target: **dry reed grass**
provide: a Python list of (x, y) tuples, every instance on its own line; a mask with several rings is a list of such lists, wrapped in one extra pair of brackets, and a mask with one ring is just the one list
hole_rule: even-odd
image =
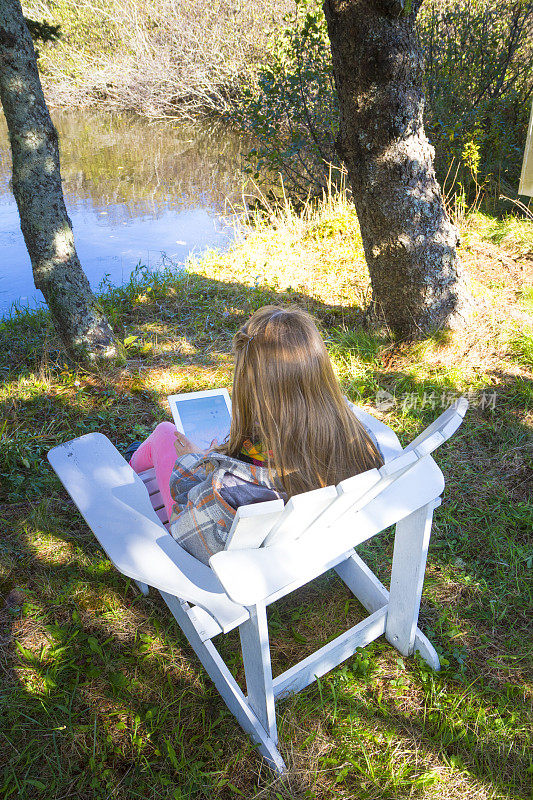
[(245, 3), (240, 0), (188, 0), (184, 4), (173, 0), (78, 0), (28, 0), (24, 8), (29, 17), (61, 24), (62, 38), (57, 42), (41, 47), (40, 65), (49, 104), (70, 107), (97, 103), (108, 110), (131, 110), (150, 117), (176, 116), (193, 118), (200, 113), (213, 112), (224, 113), (229, 110), (231, 98), (238, 92), (245, 75), (264, 50), (276, 22), (288, 5), (288, 0), (275, 0), (274, 4)]

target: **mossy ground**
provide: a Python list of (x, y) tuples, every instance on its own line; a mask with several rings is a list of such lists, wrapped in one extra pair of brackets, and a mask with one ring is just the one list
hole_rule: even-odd
[[(139, 274), (126, 286), (108, 291), (102, 300), (128, 351), (126, 368), (89, 373), (68, 366), (45, 313), (22, 313), (0, 324), (2, 490), (0, 555), (2, 704), (1, 727), (2, 797), (37, 798), (270, 798), (354, 798), (358, 800), (530, 798), (531, 786), (531, 581), (533, 558), (531, 539), (532, 415), (533, 411), (531, 299), (531, 227), (508, 222), (506, 230), (486, 218), (471, 218), (463, 231), (463, 253), (478, 306), (469, 330), (451, 336), (440, 334), (415, 344), (396, 342), (363, 326), (363, 309), (370, 291), (354, 214), (341, 200), (329, 200), (320, 210), (296, 215), (289, 210), (254, 224), (245, 242), (226, 254), (212, 254), (182, 274)], [(443, 670), (435, 674), (414, 658), (403, 659), (380, 639), (278, 709), (281, 750), (290, 768), (286, 778), (273, 779), (227, 710), (155, 592), (145, 599), (113, 569), (47, 464), (47, 449), (92, 429), (104, 432), (119, 448), (147, 434), (159, 420), (168, 418), (167, 393), (231, 384), (231, 335), (253, 310), (267, 303), (300, 303), (314, 314), (323, 330), (337, 373), (348, 396), (389, 423), (406, 444), (458, 394), (469, 394), (472, 405), (459, 432), (435, 454), (447, 480), (443, 503), (436, 513), (419, 624), (441, 653)], [(328, 575), (270, 608), (274, 671), (281, 671), (363, 617), (363, 610), (336, 577)], [(392, 537), (388, 531), (359, 549), (385, 583), (390, 566)], [(236, 632), (217, 643), (238, 677), (243, 680)], [(382, 388), (396, 398), (388, 412), (376, 412), (376, 394)]]

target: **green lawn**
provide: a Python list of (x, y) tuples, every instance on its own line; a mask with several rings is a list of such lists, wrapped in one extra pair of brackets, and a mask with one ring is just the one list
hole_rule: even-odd
[[(386, 332), (364, 329), (362, 308), (369, 298), (368, 282), (355, 216), (341, 201), (331, 201), (316, 213), (284, 214), (254, 224), (246, 242), (225, 255), (212, 254), (182, 275), (138, 275), (125, 287), (108, 292), (103, 301), (129, 353), (126, 368), (91, 373), (68, 366), (45, 313), (22, 313), (0, 324), (2, 529), (0, 587), (2, 695), (0, 753), (2, 798), (144, 798), (267, 798), (271, 800), (343, 798), (361, 800), (531, 798), (531, 646), (533, 353), (531, 228), (477, 217), (466, 221), (462, 247), (478, 308), (470, 329), (461, 334), (436, 336), (415, 345), (391, 341)], [(102, 430), (120, 449), (168, 416), (167, 393), (231, 384), (231, 335), (253, 310), (268, 302), (297, 302), (312, 310), (320, 324), (347, 396), (392, 425), (405, 445), (459, 393), (469, 394), (472, 406), (460, 431), (435, 454), (447, 480), (442, 506), (436, 513), (419, 624), (441, 653), (443, 670), (435, 674), (415, 658), (403, 659), (381, 639), (279, 708), (280, 749), (291, 770), (282, 780), (271, 776), (227, 710), (161, 601), (143, 597), (114, 570), (46, 463), (48, 448), (88, 431)], [(270, 608), (274, 671), (285, 669), (364, 616), (362, 609), (336, 577), (328, 575)], [(359, 551), (385, 583), (390, 569), (392, 536), (387, 531)], [(220, 643), (222, 653), (242, 681), (237, 634), (233, 632)], [(396, 396), (392, 410), (379, 414), (374, 408), (379, 388)]]

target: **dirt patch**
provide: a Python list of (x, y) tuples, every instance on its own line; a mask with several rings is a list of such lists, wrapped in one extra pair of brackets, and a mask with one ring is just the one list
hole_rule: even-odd
[(461, 254), (466, 267), (471, 277), (490, 288), (496, 284), (501, 285), (505, 284), (506, 292), (521, 291), (525, 285), (533, 284), (533, 255), (515, 255), (489, 242), (480, 239), (470, 241), (468, 247)]

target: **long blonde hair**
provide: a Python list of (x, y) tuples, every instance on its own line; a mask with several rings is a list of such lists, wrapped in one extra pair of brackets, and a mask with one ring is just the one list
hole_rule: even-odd
[(347, 405), (343, 397), (323, 340), (311, 316), (298, 307), (265, 306), (256, 311), (234, 336), (233, 345), (235, 364), (232, 403), (233, 412), (229, 440), (217, 450), (238, 458), (245, 441), (261, 442), (267, 457), (266, 464), (274, 481), (288, 496), (339, 482), (343, 479), (383, 464), (382, 460), (372, 440)]

